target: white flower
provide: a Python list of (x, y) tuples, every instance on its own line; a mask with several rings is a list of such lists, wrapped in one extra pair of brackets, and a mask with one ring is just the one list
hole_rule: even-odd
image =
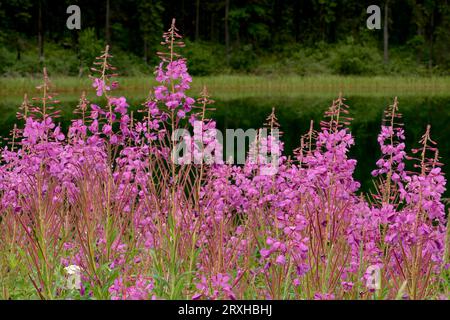
[(69, 266), (64, 268), (67, 274), (67, 278), (66, 287), (69, 291), (74, 289), (79, 290), (81, 289), (81, 269), (79, 266), (75, 265), (71, 265)]
[(379, 290), (381, 287), (381, 270), (380, 266), (376, 265), (371, 265), (367, 268), (366, 273), (366, 285), (368, 289)]

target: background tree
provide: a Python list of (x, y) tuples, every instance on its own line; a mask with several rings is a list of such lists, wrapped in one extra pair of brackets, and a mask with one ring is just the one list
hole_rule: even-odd
[(139, 31), (142, 36), (143, 42), (144, 61), (147, 63), (149, 62), (149, 56), (154, 53), (159, 42), (160, 38), (159, 34), (161, 34), (163, 30), (162, 15), (164, 8), (161, 0), (139, 0), (137, 7), (139, 15)]
[(384, 5), (384, 13), (383, 34), (383, 44), (384, 62), (386, 65), (389, 61), (389, 51), (388, 53), (389, 47), (389, 0), (385, 0)]
[[(148, 63), (159, 45), (161, 32), (175, 17), (179, 27), (192, 49), (191, 55), (201, 56), (201, 60), (213, 64), (215, 59), (221, 62), (214, 69), (220, 70), (227, 69), (249, 72), (259, 67), (258, 57), (277, 68), (275, 61), (295, 58), (305, 63), (320, 60), (320, 69), (341, 70), (336, 61), (344, 59), (347, 65), (356, 65), (351, 58), (377, 63), (381, 55), (381, 63), (390, 61), (390, 66), (380, 68), (389, 72), (397, 60), (410, 63), (409, 56), (414, 58), (412, 70), (427, 68), (432, 72), (450, 73), (450, 60), (448, 56), (450, 33), (449, 0), (384, 0), (379, 3), (383, 11), (384, 30), (369, 30), (364, 26), (367, 18), (366, 8), (374, 2), (367, 0), (304, 0), (237, 0), (108, 0), (95, 4), (90, 0), (10, 0), (0, 2), (0, 52), (0, 73), (6, 69), (13, 70), (17, 60), (28, 64), (20, 66), (20, 70), (32, 72), (45, 57), (46, 64), (61, 50), (69, 50), (80, 62), (79, 43), (80, 32), (65, 28), (67, 6), (73, 4), (80, 5), (83, 31), (91, 28), (97, 40), (112, 44), (119, 64)], [(73, 68), (60, 66), (60, 70), (73, 70)], [(367, 60), (367, 56), (371, 51), (373, 57)], [(360, 73), (360, 67), (353, 69)]]
[(39, 0), (38, 3), (38, 21), (37, 25), (38, 33), (38, 43), (39, 61), (42, 63), (44, 59), (44, 39), (43, 12), (43, 5), (44, 0)]
[(105, 33), (106, 43), (109, 44), (111, 43), (110, 18), (110, 0), (106, 0), (106, 5), (105, 24)]

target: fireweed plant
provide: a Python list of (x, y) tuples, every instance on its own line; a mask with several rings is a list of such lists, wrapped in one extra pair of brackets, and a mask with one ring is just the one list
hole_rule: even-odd
[[(437, 148), (428, 125), (417, 149), (407, 155), (397, 98), (386, 110), (378, 140), (382, 153), (373, 172), (375, 191), (369, 195), (358, 194), (360, 184), (352, 178), (357, 161), (348, 157), (349, 148), (355, 143), (349, 128), (349, 109), (341, 95), (335, 100), (316, 129), (313, 122), (291, 158), (283, 155), (283, 143), (272, 135), (257, 135), (251, 145), (244, 165), (212, 160), (210, 149), (214, 158), (222, 158), (222, 149), (215, 133), (215, 122), (205, 116), (212, 102), (205, 87), (197, 101), (187, 94), (191, 81), (186, 62), (176, 51), (184, 45), (174, 23), (163, 36), (164, 52), (157, 53), (161, 60), (155, 71), (157, 83), (137, 115), (129, 112), (126, 97), (113, 95), (118, 82), (108, 46), (92, 67), (92, 87), (104, 103), (91, 105), (83, 92), (68, 131), (62, 132), (58, 119), (57, 105), (46, 70), (39, 97), (29, 101), (26, 95), (18, 115), (25, 127), (15, 126), (1, 151), (0, 182), (0, 290), (2, 298), (78, 299), (441, 299), (449, 296), (449, 238), (442, 196), (446, 181), (442, 171)], [(189, 145), (194, 160), (174, 158), (180, 139)], [(279, 127), (274, 110), (263, 125), (271, 132)], [(179, 128), (201, 137), (201, 143), (191, 141), (187, 135), (174, 137)], [(275, 172), (266, 156), (277, 162)]]

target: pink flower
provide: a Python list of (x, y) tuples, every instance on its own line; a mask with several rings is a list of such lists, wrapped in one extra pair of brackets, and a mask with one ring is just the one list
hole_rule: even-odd
[(112, 129), (111, 125), (107, 124), (105, 124), (102, 129), (102, 132), (106, 135), (107, 135), (111, 134), (112, 130)]
[(110, 87), (106, 85), (104, 81), (98, 78), (94, 78), (94, 80), (92, 85), (95, 89), (96, 87), (96, 92), (97, 96), (102, 96), (105, 92), (110, 90)]
[(279, 265), (284, 265), (286, 262), (285, 256), (283, 255), (279, 255), (276, 259), (276, 263)]
[(123, 115), (127, 112), (127, 107), (129, 106), (126, 101), (126, 98), (124, 97), (120, 97), (118, 98), (111, 98), (110, 101), (111, 104), (116, 106), (114, 110), (116, 112), (118, 112)]

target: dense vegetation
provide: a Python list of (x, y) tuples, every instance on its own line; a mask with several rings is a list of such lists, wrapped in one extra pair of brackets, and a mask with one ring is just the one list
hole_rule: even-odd
[[(219, 74), (232, 72), (266, 74), (297, 74), (301, 75), (322, 74), (448, 74), (450, 63), (448, 52), (450, 45), (450, 3), (440, 0), (379, 0), (377, 4), (381, 7), (383, 19), (387, 7), (386, 30), (368, 30), (366, 26), (366, 8), (375, 1), (345, 0), (328, 1), (320, 0), (303, 1), (291, 0), (247, 0), (243, 1), (225, 0), (105, 0), (101, 1), (73, 0), (12, 0), (0, 2), (0, 74), (14, 76), (40, 73), (44, 63), (52, 74), (77, 75), (86, 74), (90, 63), (105, 44), (109, 43), (114, 51), (116, 65), (126, 74), (148, 73), (155, 62), (153, 53), (159, 49), (159, 35), (174, 16), (187, 37), (188, 47), (181, 52), (190, 60), (192, 75)], [(66, 25), (66, 7), (75, 3), (81, 7), (81, 30), (67, 30)], [(384, 53), (384, 41), (388, 46)]]
[(360, 192), (360, 183), (354, 176), (356, 161), (349, 152), (355, 143), (354, 133), (349, 128), (355, 114), (341, 95), (331, 103), (320, 121), (307, 124), (291, 157), (286, 156), (278, 118), (273, 108), (250, 144), (243, 163), (224, 162), (222, 145), (212, 111), (213, 102), (205, 86), (197, 100), (189, 95), (192, 80), (185, 60), (178, 53), (183, 44), (173, 22), (168, 32), (164, 33), (164, 46), (155, 74), (156, 85), (137, 111), (131, 110), (127, 98), (116, 93), (119, 86), (108, 45), (96, 59), (90, 77), (98, 102), (92, 103), (82, 94), (68, 129), (64, 130), (59, 123), (60, 108), (45, 68), (39, 96), (30, 100), (26, 98), (16, 115), (22, 123), (13, 128), (6, 146), (1, 149), (0, 180), (0, 299), (313, 299), (449, 299), (449, 231), (442, 197), (446, 183), (434, 132), (428, 124), (410, 152), (397, 97), (384, 111), (377, 140), (380, 154), (373, 162), (371, 173), (375, 189), (372, 193)]
[[(278, 120), (284, 132), (283, 138), (285, 154), (291, 156), (297, 147), (304, 130), (308, 127), (311, 119), (318, 123), (337, 90), (329, 94), (316, 95), (311, 97), (299, 95), (290, 96), (284, 91), (278, 96), (265, 96), (258, 92), (257, 96), (247, 96), (241, 97), (239, 93), (226, 90), (226, 95), (216, 88), (210, 91), (215, 99), (215, 111), (209, 115), (215, 119), (220, 130), (241, 128), (245, 130), (259, 127), (271, 111), (272, 107), (276, 108)], [(352, 109), (353, 120), (350, 127), (355, 137), (355, 144), (350, 151), (351, 156), (358, 160), (354, 175), (357, 180), (361, 182), (361, 191), (369, 191), (374, 188), (370, 172), (373, 166), (373, 159), (379, 156), (380, 152), (377, 147), (377, 138), (379, 123), (382, 116), (384, 107), (389, 104), (392, 99), (390, 95), (372, 96), (347, 95), (347, 100)], [(412, 145), (419, 140), (425, 128), (424, 122), (432, 125), (434, 139), (439, 144), (440, 156), (444, 159), (450, 159), (450, 145), (448, 141), (450, 130), (448, 123), (450, 116), (450, 97), (446, 96), (412, 96), (408, 97), (400, 97), (399, 101), (404, 118), (407, 144)], [(23, 125), (21, 121), (17, 122), (16, 113), (21, 101), (17, 100), (0, 103), (0, 109), (2, 113), (0, 120), (0, 137), (7, 137), (14, 124)], [(58, 96), (61, 101), (59, 105), (61, 117), (57, 119), (63, 130), (67, 131), (73, 119), (73, 108), (77, 105), (79, 97), (65, 93)], [(139, 94), (132, 92), (127, 100), (130, 110), (136, 114), (142, 103), (146, 98), (146, 94)], [(98, 104), (102, 101), (92, 94), (88, 94), (91, 103)], [(192, 93), (200, 92), (197, 77), (194, 81)], [(53, 79), (53, 83), (57, 88), (61, 87), (58, 79)], [(89, 88), (87, 84), (75, 92), (80, 92)], [(36, 94), (36, 89), (28, 91), (31, 96)], [(449, 192), (445, 191), (445, 197), (449, 197)], [(211, 79), (201, 79), (206, 82)], [(142, 84), (148, 86), (144, 80)]]

